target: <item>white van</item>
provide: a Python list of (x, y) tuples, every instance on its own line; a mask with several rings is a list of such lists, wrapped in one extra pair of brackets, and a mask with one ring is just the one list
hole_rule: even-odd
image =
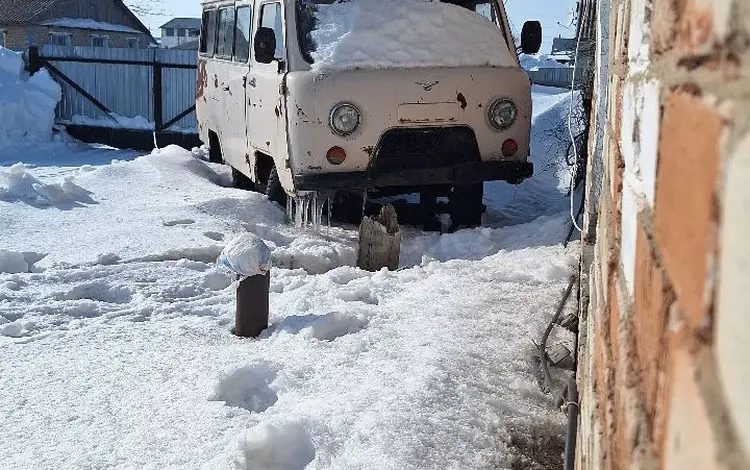
[[(451, 216), (471, 226), (481, 223), (483, 181), (500, 180), (517, 183), (532, 175), (533, 166), (528, 160), (531, 109), (530, 80), (520, 66), (515, 45), (502, 3), (495, 0), (204, 0), (196, 104), (200, 137), (209, 146), (211, 160), (231, 164), (235, 185), (263, 192), (279, 203), (310, 192), (365, 191), (421, 192), (423, 208), (429, 214), (438, 196), (448, 196)], [(536, 54), (541, 43), (541, 25), (534, 21), (524, 24), (520, 50)]]

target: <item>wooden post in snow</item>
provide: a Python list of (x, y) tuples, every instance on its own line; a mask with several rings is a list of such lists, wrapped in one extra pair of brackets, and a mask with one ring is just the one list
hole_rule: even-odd
[(357, 265), (360, 269), (371, 271), (377, 271), (385, 267), (393, 271), (397, 270), (399, 265), (401, 236), (396, 212), (393, 206), (389, 204), (383, 207), (380, 213), (376, 218), (364, 217), (360, 226), (359, 235), (359, 247)]
[(236, 294), (235, 335), (242, 337), (258, 337), (262, 331), (268, 328), (269, 309), (270, 271), (263, 274), (248, 277), (240, 281)]

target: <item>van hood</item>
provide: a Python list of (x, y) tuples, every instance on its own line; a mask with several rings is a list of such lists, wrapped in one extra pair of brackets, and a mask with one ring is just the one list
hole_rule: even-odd
[[(349, 70), (318, 74), (307, 72), (290, 73), (287, 77), (287, 111), (290, 141), (290, 165), (294, 171), (329, 172), (355, 171), (367, 169), (385, 131), (395, 128), (408, 128), (461, 126), (470, 128), (474, 133), (482, 160), (505, 160), (500, 148), (506, 139), (515, 139), (518, 145), (518, 153), (509, 159), (525, 161), (528, 155), (531, 112), (530, 82), (525, 72), (517, 67), (467, 67), (453, 68), (434, 67), (422, 68), (375, 70)], [(338, 136), (329, 128), (329, 118), (332, 107), (343, 102), (354, 104), (360, 110), (361, 120), (359, 128), (349, 136)], [(498, 131), (489, 125), (487, 110), (494, 101), (502, 98), (513, 100), (517, 109), (517, 120), (508, 130)], [(331, 146), (341, 146), (347, 153), (347, 159), (342, 165), (330, 165), (325, 156)]]

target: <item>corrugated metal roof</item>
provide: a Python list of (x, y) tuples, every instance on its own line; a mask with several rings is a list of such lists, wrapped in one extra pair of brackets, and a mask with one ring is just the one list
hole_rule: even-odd
[(62, 0), (0, 0), (0, 23), (22, 23), (31, 21)]
[(201, 18), (174, 18), (167, 23), (161, 26), (161, 28), (171, 28), (194, 29), (201, 29)]

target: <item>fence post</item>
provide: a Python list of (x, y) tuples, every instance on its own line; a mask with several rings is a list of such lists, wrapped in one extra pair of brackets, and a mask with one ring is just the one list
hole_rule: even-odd
[(154, 50), (153, 75), (153, 105), (154, 121), (155, 125), (154, 129), (156, 133), (160, 132), (162, 130), (163, 122), (163, 108), (162, 85), (162, 64), (158, 61), (157, 52)]
[(39, 71), (42, 67), (39, 51), (39, 48), (36, 46), (30, 46), (28, 50), (28, 66), (30, 74), (33, 74)]

